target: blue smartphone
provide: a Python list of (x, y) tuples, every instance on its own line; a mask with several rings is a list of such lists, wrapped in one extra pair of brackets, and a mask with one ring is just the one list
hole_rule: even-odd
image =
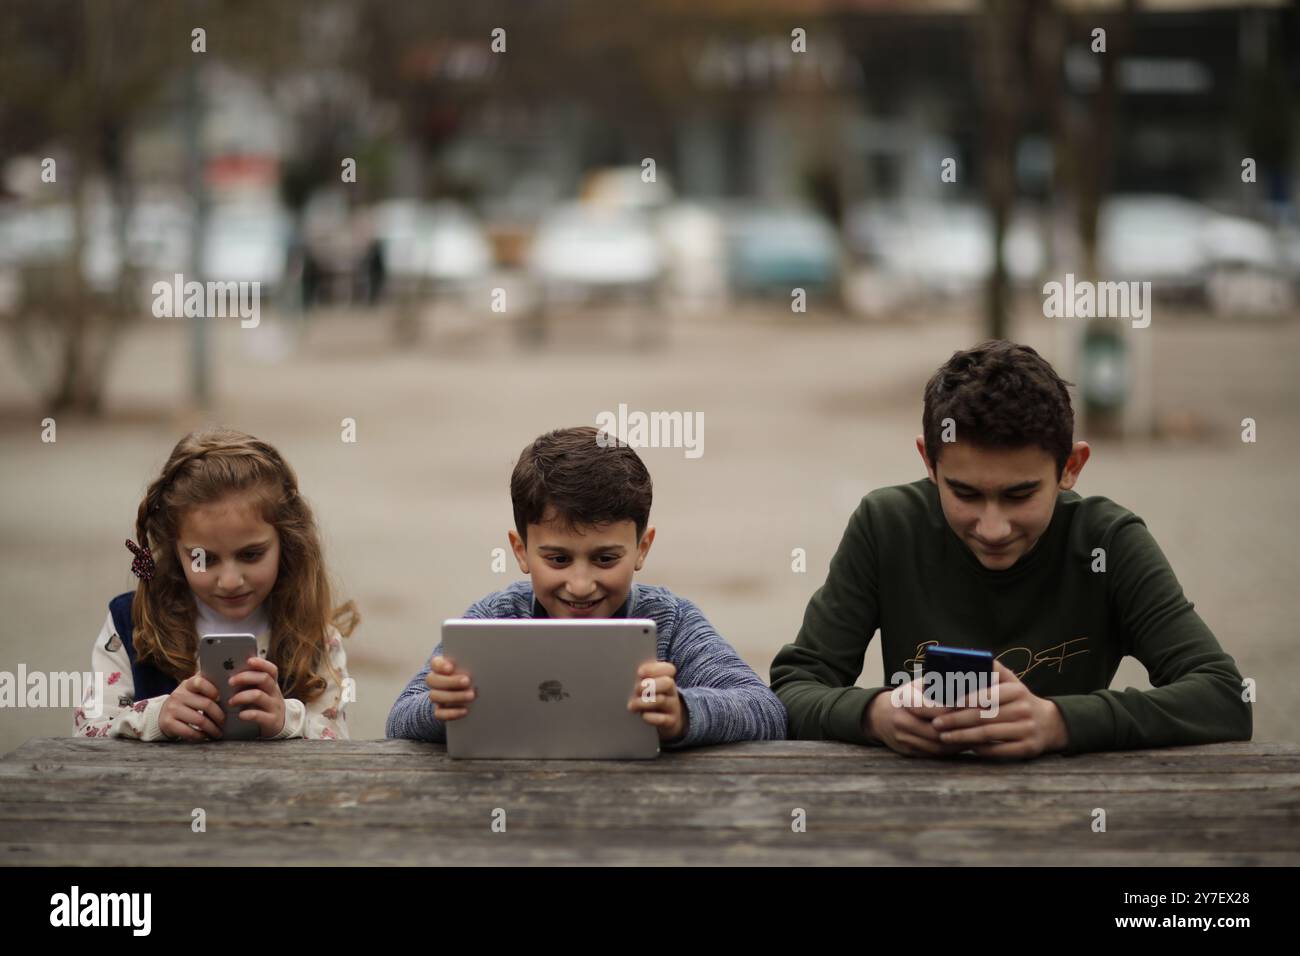
[[(969, 700), (971, 693), (976, 693), (982, 681), (985, 687), (990, 687), (994, 680), (993, 654), (989, 651), (938, 645), (933, 645), (926, 649), (922, 664), (924, 676), (933, 672), (941, 675), (941, 685), (943, 689), (943, 707), (956, 707), (963, 690), (970, 689), (962, 706), (977, 706)], [(926, 677), (926, 686), (933, 679)]]

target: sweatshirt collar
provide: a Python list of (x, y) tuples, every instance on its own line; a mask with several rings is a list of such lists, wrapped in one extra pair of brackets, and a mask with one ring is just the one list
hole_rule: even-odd
[[(637, 587), (634, 583), (628, 597), (618, 609), (609, 618), (629, 618)], [(549, 618), (549, 615), (534, 594), (532, 601), (532, 618)]]
[(269, 617), (265, 602), (241, 621), (234, 621), (206, 604), (195, 595), (196, 614), (195, 627), (198, 635), (214, 634), (249, 633), (257, 636), (270, 630)]

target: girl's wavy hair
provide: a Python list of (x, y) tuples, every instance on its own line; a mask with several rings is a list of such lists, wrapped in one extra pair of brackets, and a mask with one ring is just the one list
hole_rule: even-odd
[(331, 624), (346, 638), (360, 621), (354, 601), (335, 608), (313, 513), (299, 492), (295, 473), (274, 447), (248, 434), (226, 429), (214, 429), (189, 434), (174, 447), (160, 475), (150, 484), (138, 510), (136, 526), (138, 544), (150, 547), (156, 567), (152, 580), (138, 582), (132, 608), (136, 656), (180, 681), (194, 672), (196, 648), (196, 605), (177, 552), (179, 526), (187, 511), (237, 493), (247, 493), (265, 521), (278, 530), (280, 549), (278, 576), (268, 600), (271, 631), (268, 658), (277, 665), (282, 695), (307, 702), (318, 697), (328, 684), (316, 671), (322, 662), (333, 671), (326, 648), (326, 631)]

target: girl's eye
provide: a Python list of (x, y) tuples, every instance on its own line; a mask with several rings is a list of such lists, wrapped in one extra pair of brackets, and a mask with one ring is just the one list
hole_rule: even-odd
[(259, 560), (265, 552), (261, 551), (249, 552), (243, 555), (243, 560), (250, 563)]

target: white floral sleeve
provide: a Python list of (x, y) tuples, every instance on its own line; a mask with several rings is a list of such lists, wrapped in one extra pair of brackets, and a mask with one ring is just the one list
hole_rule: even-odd
[(73, 712), (74, 735), (88, 737), (116, 737), (155, 741), (167, 739), (159, 729), (158, 720), (166, 695), (138, 701), (134, 699), (134, 688), (129, 656), (114, 626), (110, 611), (92, 649), (92, 679), (84, 690), (82, 706)]
[(341, 635), (331, 626), (326, 642), (328, 657), (333, 673), (326, 667), (321, 673), (328, 685), (315, 700), (305, 703), (295, 698), (285, 698), (285, 724), (281, 732), (272, 739), (304, 738), (309, 739), (349, 739), (345, 710), (346, 704), (355, 698), (354, 685), (347, 671), (346, 653), (343, 648)]

